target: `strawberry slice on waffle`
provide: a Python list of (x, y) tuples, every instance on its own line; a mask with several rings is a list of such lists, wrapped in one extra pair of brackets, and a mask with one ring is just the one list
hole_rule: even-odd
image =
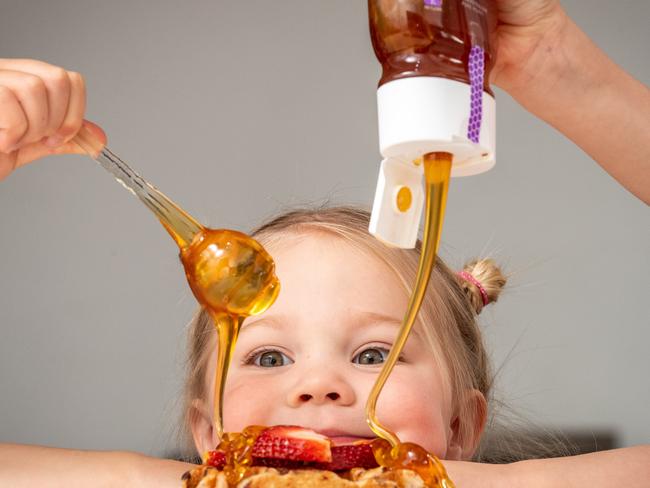
[(378, 467), (370, 442), (358, 442), (353, 444), (341, 445), (332, 447), (332, 461), (319, 468), (332, 471), (345, 471), (354, 468), (359, 468), (370, 469)]
[[(333, 471), (345, 471), (354, 468), (372, 469), (378, 466), (374, 456), (370, 442), (358, 442), (351, 444), (333, 445), (329, 438), (312, 430), (296, 426), (283, 426), (270, 427), (262, 431), (254, 442), (252, 450), (252, 465), (277, 468), (296, 469), (319, 469)], [(226, 453), (218, 449), (209, 452), (205, 464), (221, 470), (226, 466)]]
[(258, 436), (253, 446), (252, 455), (254, 459), (272, 459), (294, 461), (305, 463), (327, 463), (332, 460), (331, 443), (330, 439), (312, 430), (296, 426), (275, 426), (266, 429)]

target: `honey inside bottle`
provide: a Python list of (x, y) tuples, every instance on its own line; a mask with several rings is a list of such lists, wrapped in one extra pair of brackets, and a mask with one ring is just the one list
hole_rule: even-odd
[(494, 61), (493, 52), (496, 15), (492, 0), (368, 0), (368, 7), (372, 45), (383, 70), (379, 85), (403, 78), (418, 76), (436, 76), (469, 83), (468, 59), (472, 45), (480, 46), (485, 52), (485, 73), (483, 90), (492, 95), (488, 80)]

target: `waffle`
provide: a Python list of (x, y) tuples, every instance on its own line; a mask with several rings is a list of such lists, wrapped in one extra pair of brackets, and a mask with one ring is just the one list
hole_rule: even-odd
[(183, 488), (273, 488), (277, 487), (294, 488), (326, 487), (331, 488), (422, 488), (426, 486), (423, 480), (415, 472), (404, 469), (390, 470), (382, 467), (371, 469), (355, 468), (341, 475), (330, 471), (314, 469), (280, 469), (264, 467), (253, 467), (248, 470), (245, 477), (233, 487), (229, 486), (224, 473), (211, 466), (200, 466), (186, 473), (183, 477)]

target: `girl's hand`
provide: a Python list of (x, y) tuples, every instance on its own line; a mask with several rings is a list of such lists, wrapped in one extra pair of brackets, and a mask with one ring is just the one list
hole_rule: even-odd
[[(84, 81), (81, 75), (40, 61), (24, 59), (0, 59), (0, 180), (22, 165), (51, 154), (83, 153), (82, 149), (71, 141), (84, 123), (83, 117), (85, 109), (85, 90)], [(86, 122), (90, 129), (105, 143), (106, 137), (102, 130), (96, 125)]]

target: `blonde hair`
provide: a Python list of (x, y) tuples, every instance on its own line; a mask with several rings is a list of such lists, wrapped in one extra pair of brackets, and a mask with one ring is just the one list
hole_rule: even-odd
[[(477, 286), (462, 279), (437, 258), (418, 319), (418, 324), (432, 349), (435, 358), (440, 358), (438, 366), (451, 387), (452, 405), (458, 414), (460, 438), (476, 443), (474, 428), (479, 412), (464, 400), (464, 393), (478, 389), (489, 402), (493, 379), (488, 357), (476, 319), (484, 305)], [(391, 269), (409, 295), (417, 269), (421, 246), (419, 240), (415, 248), (409, 250), (390, 248), (368, 234), (369, 213), (363, 210), (349, 207), (331, 207), (312, 209), (301, 209), (282, 214), (253, 231), (252, 235), (265, 246), (279, 242), (287, 236), (310, 232), (321, 232), (344, 240), (351, 245), (377, 257)], [(189, 434), (194, 410), (191, 405), (195, 399), (207, 398), (206, 376), (214, 329), (211, 319), (205, 310), (200, 310), (189, 325), (188, 352), (184, 398), (184, 433)], [(507, 280), (491, 258), (470, 261), (463, 269), (481, 283), (491, 302), (496, 302)], [(185, 448), (191, 450), (187, 436)]]

